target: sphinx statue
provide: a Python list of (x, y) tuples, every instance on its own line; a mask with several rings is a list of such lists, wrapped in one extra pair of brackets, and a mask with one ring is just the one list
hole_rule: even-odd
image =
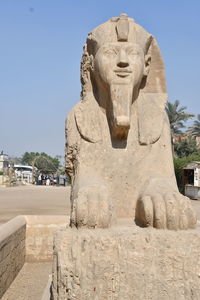
[(72, 110), (69, 114), (66, 123), (66, 170), (71, 178), (72, 185), (71, 196), (71, 213), (70, 222), (71, 226), (91, 228), (106, 228), (123, 220), (133, 222), (142, 227), (150, 226), (160, 229), (170, 229), (174, 230), (194, 228), (196, 223), (196, 217), (188, 198), (179, 193), (177, 186), (174, 172), (169, 122), (165, 110), (167, 98), (164, 67), (159, 48), (155, 38), (124, 13), (118, 17), (112, 18), (89, 33), (84, 49), (81, 64), (81, 81), (82, 85), (81, 100)]

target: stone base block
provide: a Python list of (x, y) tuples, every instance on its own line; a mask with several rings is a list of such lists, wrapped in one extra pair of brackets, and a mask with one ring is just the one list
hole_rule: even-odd
[(81, 300), (141, 300), (196, 299), (200, 300), (200, 232), (199, 228), (194, 230), (182, 231), (168, 231), (153, 229), (143, 229), (131, 224), (125, 224), (109, 229), (73, 229), (69, 228), (58, 233), (55, 239), (54, 250), (53, 282), (52, 286), (53, 296), (53, 300), (70, 300), (74, 299)]

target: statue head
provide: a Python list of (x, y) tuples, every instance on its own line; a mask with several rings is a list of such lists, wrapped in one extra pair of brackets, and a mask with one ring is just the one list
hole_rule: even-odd
[[(92, 31), (88, 36), (84, 51), (82, 62), (82, 68), (81, 72), (83, 89), (82, 94), (84, 99), (88, 91), (92, 91), (99, 105), (105, 109), (110, 127), (112, 136), (118, 139), (126, 139), (130, 128), (131, 106), (133, 101), (137, 99), (140, 91), (144, 92), (148, 90), (159, 90), (159, 87), (152, 89), (152, 81), (149, 85), (147, 80), (151, 66), (151, 62), (156, 46), (154, 38), (146, 31), (125, 14), (121, 14), (120, 16), (109, 20)], [(153, 62), (154, 66), (152, 71), (155, 73), (155, 62)], [(158, 80), (164, 74), (157, 75)]]

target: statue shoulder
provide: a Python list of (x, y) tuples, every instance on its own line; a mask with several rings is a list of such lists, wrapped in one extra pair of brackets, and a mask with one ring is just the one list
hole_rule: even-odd
[(146, 145), (151, 144), (152, 144), (158, 141), (162, 133), (164, 124), (166, 124), (167, 120), (166, 117), (165, 106), (167, 99), (167, 94), (165, 93), (141, 93), (141, 94), (138, 100), (138, 120), (139, 140), (140, 144)]
[(77, 128), (75, 117), (77, 108), (79, 105), (79, 103), (77, 103), (70, 111), (67, 116), (65, 122), (65, 135), (67, 144), (70, 145), (77, 144), (79, 141), (80, 137), (78, 133)]
[(94, 143), (100, 142), (102, 138), (101, 135), (101, 128), (99, 112), (99, 108), (96, 102), (87, 100), (88, 101), (80, 101), (74, 108), (74, 116), (77, 128), (80, 135), (83, 139), (89, 142)]

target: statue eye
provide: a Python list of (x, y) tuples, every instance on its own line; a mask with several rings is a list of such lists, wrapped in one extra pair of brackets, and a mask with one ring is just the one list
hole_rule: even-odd
[(113, 56), (117, 54), (116, 50), (112, 49), (107, 49), (104, 53), (108, 56), (112, 56), (113, 54)]
[(128, 52), (128, 55), (139, 55), (139, 52), (135, 49), (130, 49), (126, 52)]

